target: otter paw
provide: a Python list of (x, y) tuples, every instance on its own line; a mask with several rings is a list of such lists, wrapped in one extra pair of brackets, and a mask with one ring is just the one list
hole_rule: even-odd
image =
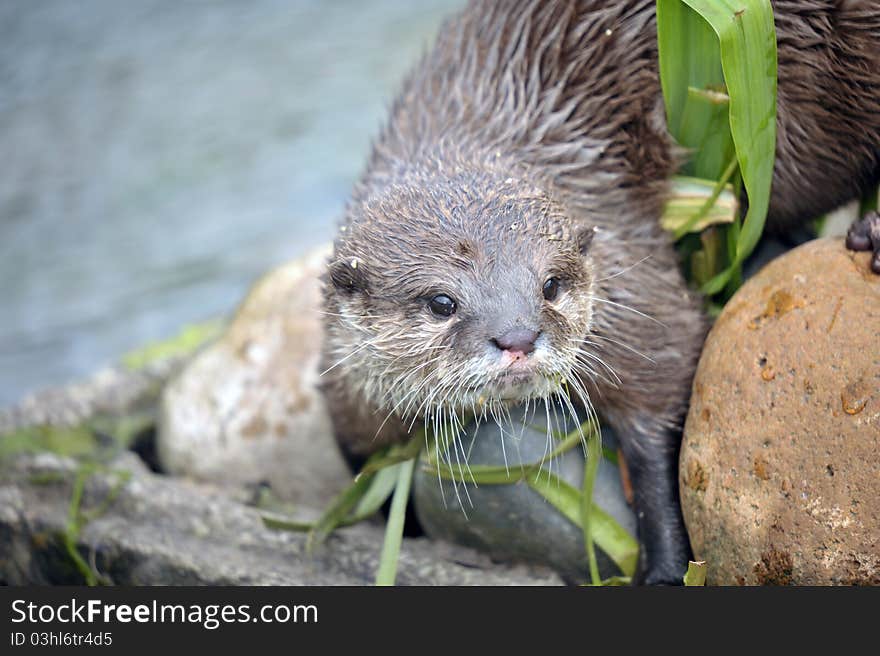
[(644, 569), (639, 568), (633, 577), (632, 584), (636, 586), (684, 586), (684, 570), (676, 564), (668, 563), (664, 565), (651, 566)]
[(873, 251), (870, 266), (871, 270), (875, 273), (880, 274), (880, 213), (873, 211), (853, 223), (847, 234), (846, 241), (846, 247), (851, 250), (858, 251)]

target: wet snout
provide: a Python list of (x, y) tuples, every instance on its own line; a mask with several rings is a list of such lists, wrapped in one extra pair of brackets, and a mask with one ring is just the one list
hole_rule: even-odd
[(516, 327), (506, 331), (501, 335), (490, 340), (499, 350), (508, 352), (512, 355), (526, 356), (532, 353), (535, 349), (535, 343), (540, 335), (540, 331), (524, 328)]

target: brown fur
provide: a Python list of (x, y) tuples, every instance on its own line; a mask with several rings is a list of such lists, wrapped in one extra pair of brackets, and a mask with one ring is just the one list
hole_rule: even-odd
[[(436, 45), (406, 81), (353, 196), (336, 243), (327, 292), (326, 386), (339, 439), (348, 452), (363, 455), (388, 442), (405, 438), (409, 426), (462, 392), (447, 382), (452, 376), (476, 375), (455, 361), (480, 352), (479, 334), (519, 320), (542, 329), (559, 358), (553, 373), (577, 378), (583, 391), (629, 446), (628, 458), (676, 448), (668, 435), (678, 433), (706, 326), (698, 298), (685, 286), (670, 239), (657, 225), (669, 179), (676, 167), (676, 150), (665, 129), (656, 61), (654, 0), (572, 1), (505, 0), (473, 3), (443, 26)], [(770, 223), (778, 228), (819, 215), (877, 183), (880, 165), (880, 1), (775, 1), (779, 49), (778, 153), (770, 212)], [(450, 322), (435, 321), (425, 313), (425, 298), (451, 288), (462, 297), (462, 310)], [(569, 280), (565, 298), (556, 305), (540, 301), (540, 280), (560, 269)], [(582, 342), (578, 366), (566, 359), (571, 342)], [(422, 364), (420, 372), (394, 386), (392, 379)], [(421, 384), (417, 402), (398, 401)]]

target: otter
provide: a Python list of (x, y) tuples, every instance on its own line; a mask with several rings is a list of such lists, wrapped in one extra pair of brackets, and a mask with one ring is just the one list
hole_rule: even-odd
[[(457, 426), (466, 413), (503, 417), (507, 405), (558, 397), (571, 408), (599, 414), (616, 432), (630, 472), (641, 550), (635, 583), (679, 584), (691, 553), (678, 499), (678, 449), (694, 371), (708, 325), (699, 296), (685, 284), (671, 240), (658, 223), (679, 154), (666, 129), (658, 75), (654, 0), (507, 0), (473, 2), (443, 25), (435, 45), (405, 81), (345, 211), (326, 276), (324, 382), (338, 442), (348, 457), (362, 458), (383, 445), (405, 440), (421, 424)], [(768, 228), (784, 232), (864, 192), (880, 180), (880, 2), (869, 0), (777, 0), (774, 5), (778, 42), (778, 138)], [(873, 213), (852, 226), (847, 245), (874, 251), (873, 269), (880, 273), (880, 217)]]

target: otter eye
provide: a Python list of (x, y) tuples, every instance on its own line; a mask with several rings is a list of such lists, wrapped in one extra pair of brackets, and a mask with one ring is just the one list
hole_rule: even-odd
[(457, 306), (456, 302), (450, 297), (442, 294), (432, 297), (428, 304), (432, 313), (438, 316), (444, 317), (448, 317), (455, 313)]
[(559, 279), (555, 277), (551, 277), (544, 282), (543, 289), (543, 296), (548, 301), (554, 301), (558, 295), (560, 284)]

